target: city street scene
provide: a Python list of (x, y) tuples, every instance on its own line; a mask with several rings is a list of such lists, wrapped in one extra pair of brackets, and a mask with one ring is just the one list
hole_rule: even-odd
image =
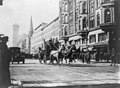
[(120, 0), (0, 0), (0, 21), (1, 19), (0, 26), (0, 88), (120, 88)]

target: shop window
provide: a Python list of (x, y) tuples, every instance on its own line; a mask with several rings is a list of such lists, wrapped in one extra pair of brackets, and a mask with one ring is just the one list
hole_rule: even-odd
[(86, 44), (86, 39), (82, 39), (82, 44)]
[(98, 34), (98, 42), (106, 41), (107, 35), (105, 33), (102, 33)]
[(110, 9), (106, 9), (104, 13), (105, 19), (105, 23), (111, 22), (111, 14)]
[(95, 24), (94, 20), (95, 22), (94, 17), (95, 16), (91, 16), (90, 19), (90, 28), (93, 28)]
[(94, 34), (95, 35), (90, 35), (89, 38), (89, 43), (95, 43), (96, 41), (96, 35)]
[(97, 27), (100, 23), (100, 14), (98, 12), (97, 17)]

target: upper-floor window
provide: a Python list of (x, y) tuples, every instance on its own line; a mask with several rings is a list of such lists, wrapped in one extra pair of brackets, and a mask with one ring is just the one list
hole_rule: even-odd
[(82, 9), (80, 4), (79, 6), (79, 14), (81, 14)]
[(73, 10), (73, 2), (71, 0), (69, 3), (69, 9), (72, 10)]
[(84, 29), (85, 27), (86, 29), (87, 22), (86, 17), (84, 17), (83, 20), (83, 31)]
[(94, 16), (91, 16), (90, 19), (90, 28), (93, 28), (95, 25), (95, 21)]
[(66, 25), (64, 29), (65, 31), (65, 35), (67, 35), (67, 27)]
[(73, 20), (73, 13), (74, 12), (70, 13), (69, 19), (71, 23)]
[(90, 14), (94, 13), (94, 0), (90, 0), (90, 9), (89, 7), (90, 11)]
[(97, 8), (100, 7), (100, 0), (96, 0), (96, 4)]
[(61, 31), (61, 36), (63, 36), (63, 27)]
[(105, 23), (111, 22), (111, 13), (110, 9), (106, 9), (104, 13), (105, 19)]
[(70, 34), (73, 34), (73, 25), (71, 25), (70, 28)]
[(64, 23), (68, 23), (68, 16), (66, 14), (64, 17)]
[(95, 35), (90, 35), (89, 38), (89, 43), (95, 43), (96, 41), (96, 35), (94, 34)]
[(67, 2), (64, 6), (64, 11), (68, 11), (68, 5)]
[(100, 15), (101, 14), (97, 13), (97, 27), (100, 23)]
[(81, 30), (81, 20), (79, 20), (79, 30)]
[(87, 13), (87, 5), (85, 1), (82, 6), (82, 11), (83, 13)]

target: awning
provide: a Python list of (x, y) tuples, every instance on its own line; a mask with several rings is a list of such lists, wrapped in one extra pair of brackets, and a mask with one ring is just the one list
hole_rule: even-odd
[(70, 41), (77, 40), (83, 37), (79, 36), (72, 36), (74, 37), (70, 37), (69, 40)]

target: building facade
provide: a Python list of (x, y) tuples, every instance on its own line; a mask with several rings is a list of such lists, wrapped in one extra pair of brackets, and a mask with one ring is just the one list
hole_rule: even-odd
[(19, 25), (18, 24), (14, 24), (13, 27), (13, 47), (16, 47), (17, 45), (17, 44), (19, 37)]
[(78, 46), (83, 44), (85, 43), (86, 45), (85, 41), (84, 36), (81, 36), (81, 31), (86, 30), (87, 26), (86, 24), (87, 18), (87, 0), (60, 0), (60, 39), (65, 41), (66, 44), (75, 44), (78, 48)]
[[(117, 46), (113, 44), (114, 40), (118, 41), (116, 39), (116, 35), (119, 36), (119, 26), (116, 25), (120, 25), (120, 21), (118, 20), (120, 11), (119, 6), (120, 8), (119, 2), (120, 4), (120, 0), (60, 0), (60, 35), (60, 39), (66, 41), (67, 44), (68, 40), (71, 45), (73, 41), (75, 45), (79, 47), (80, 45), (82, 48), (87, 47), (92, 47), (94, 46), (99, 47), (114, 46), (112, 45)], [(67, 29), (64, 26), (68, 26)], [(64, 20), (68, 19), (67, 20), (67, 21)], [(117, 39), (119, 40), (118, 37)], [(67, 16), (69, 17), (66, 17)], [(66, 31), (67, 30), (67, 33)]]
[(33, 35), (31, 39), (31, 52), (34, 54), (38, 52), (39, 47), (42, 47), (40, 48), (44, 49), (44, 40), (47, 41), (51, 38), (55, 38), (54, 39), (58, 38), (59, 40), (59, 17), (56, 18), (51, 22), (49, 24), (43, 23), (38, 26), (34, 31)]
[(23, 33), (18, 40), (17, 45), (19, 47), (20, 47), (22, 52), (28, 53), (28, 48), (27, 45), (28, 47), (27, 43), (28, 45), (27, 41), (28, 35), (24, 33)]

